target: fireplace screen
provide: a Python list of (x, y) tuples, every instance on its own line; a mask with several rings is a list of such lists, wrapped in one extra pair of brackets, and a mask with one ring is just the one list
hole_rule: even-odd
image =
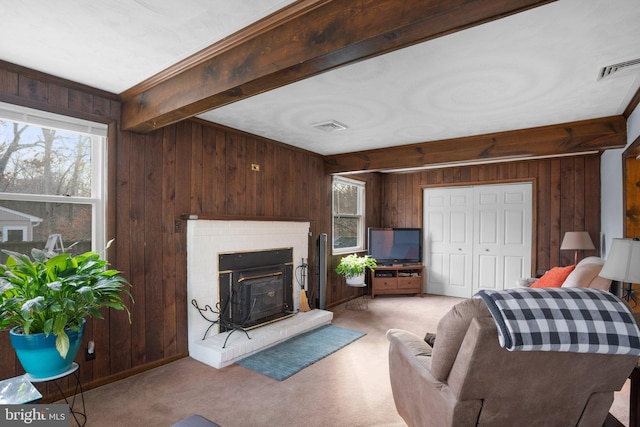
[(220, 270), (219, 276), (220, 296), (220, 332), (237, 329), (249, 329), (293, 314), (293, 283), (292, 248), (266, 251), (223, 254), (219, 254)]

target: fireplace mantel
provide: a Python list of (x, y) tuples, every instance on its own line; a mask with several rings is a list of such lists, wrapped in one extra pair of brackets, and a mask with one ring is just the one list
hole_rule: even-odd
[(180, 216), (180, 219), (185, 220), (203, 220), (226, 221), (249, 221), (262, 222), (266, 221), (273, 222), (304, 222), (308, 223), (310, 219), (295, 217), (250, 217), (244, 216), (224, 215), (202, 214), (185, 214)]

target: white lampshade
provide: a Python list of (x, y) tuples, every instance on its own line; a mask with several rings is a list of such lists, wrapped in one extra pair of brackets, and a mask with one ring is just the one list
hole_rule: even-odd
[(563, 250), (574, 250), (574, 263), (577, 264), (578, 262), (578, 250), (591, 250), (596, 249), (592, 241), (588, 232), (584, 231), (573, 231), (571, 232), (566, 232), (563, 239), (560, 249)]
[(560, 249), (563, 250), (594, 250), (595, 247), (592, 241), (588, 232), (584, 231), (574, 231), (570, 232), (566, 232), (563, 239)]
[(640, 240), (616, 238), (614, 238), (607, 259), (599, 275), (602, 277), (626, 283), (640, 283)]

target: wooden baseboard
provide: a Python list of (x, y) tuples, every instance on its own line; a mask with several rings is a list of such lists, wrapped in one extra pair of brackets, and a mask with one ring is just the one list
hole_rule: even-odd
[[(134, 375), (153, 369), (189, 356), (189, 353), (183, 353), (157, 361), (138, 366), (134, 368), (87, 383), (82, 383), (82, 388), (85, 392), (92, 389), (127, 378)], [(51, 403), (60, 399), (59, 393), (50, 393), (42, 396), (42, 402), (43, 404)], [(72, 393), (74, 389), (70, 388), (64, 390), (65, 394)]]

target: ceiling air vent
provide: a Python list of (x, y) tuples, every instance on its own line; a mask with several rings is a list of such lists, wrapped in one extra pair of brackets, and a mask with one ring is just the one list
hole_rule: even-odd
[(324, 122), (313, 124), (312, 126), (317, 129), (321, 130), (325, 132), (335, 132), (345, 130), (347, 129), (347, 126), (334, 120), (330, 120)]
[(640, 58), (631, 60), (603, 67), (599, 72), (598, 76), (598, 80), (599, 80), (613, 76), (615, 73), (632, 68), (632, 67), (636, 67), (640, 66)]

